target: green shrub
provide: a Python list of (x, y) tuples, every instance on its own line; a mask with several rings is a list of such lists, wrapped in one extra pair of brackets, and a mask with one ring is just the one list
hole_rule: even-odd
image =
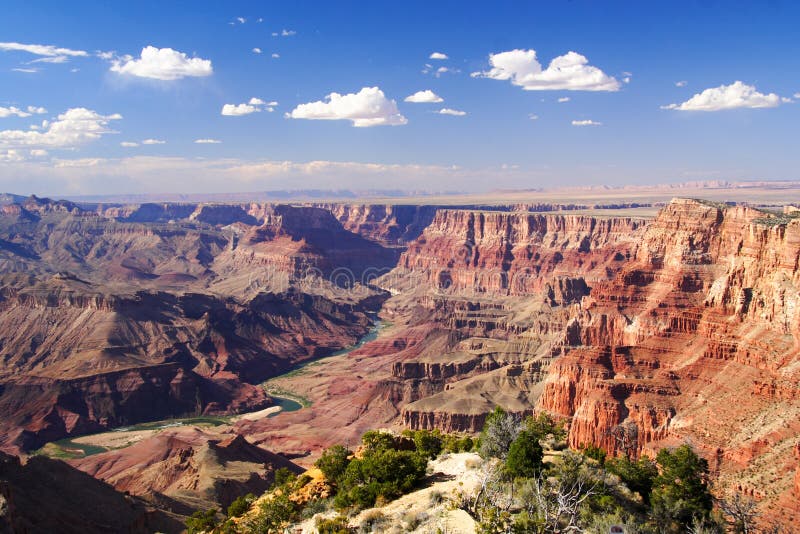
[(230, 504), (227, 509), (227, 517), (239, 517), (245, 513), (250, 509), (251, 504), (255, 501), (256, 497), (253, 493), (249, 493), (239, 497)]
[(276, 470), (274, 474), (274, 487), (279, 487), (291, 482), (295, 481), (296, 475), (292, 471), (285, 467), (283, 467)]
[(655, 458), (659, 468), (659, 475), (654, 479), (651, 500), (653, 521), (662, 532), (684, 532), (696, 522), (704, 523), (709, 520), (712, 507), (712, 497), (707, 484), (708, 464), (706, 460), (700, 457), (686, 444), (672, 451), (663, 448)]
[(388, 449), (365, 450), (362, 458), (352, 459), (341, 478), (339, 491), (334, 502), (335, 506), (340, 509), (350, 507), (365, 508), (373, 506), (378, 499), (391, 500), (412, 490), (424, 478), (428, 460), (417, 452)]
[(315, 463), (315, 466), (321, 470), (325, 477), (330, 482), (337, 483), (344, 474), (347, 467), (350, 462), (351, 451), (340, 445), (335, 445), (325, 450), (320, 457)]
[(601, 448), (591, 444), (586, 444), (588, 445), (584, 445), (580, 448), (582, 453), (587, 457), (595, 460), (602, 466), (604, 465), (607, 457), (606, 451)]
[(418, 430), (413, 432), (412, 438), (414, 442), (417, 452), (426, 457), (432, 459), (438, 456), (442, 450), (442, 439), (440, 434), (438, 431)]
[(613, 474), (617, 475), (624, 484), (631, 490), (639, 494), (642, 498), (644, 504), (649, 505), (652, 488), (654, 479), (658, 476), (658, 469), (655, 463), (648, 458), (643, 457), (636, 461), (632, 461), (626, 457), (608, 459), (605, 463), (605, 468)]
[(348, 526), (348, 522), (347, 517), (341, 515), (333, 518), (318, 518), (315, 523), (315, 526), (319, 534), (348, 534), (353, 531)]
[(537, 437), (538, 440), (542, 440), (551, 435), (557, 441), (563, 441), (566, 437), (566, 430), (562, 421), (557, 421), (550, 415), (546, 413), (541, 413), (536, 416), (530, 416), (525, 420), (524, 425), (525, 429)]
[(365, 451), (372, 451), (380, 449), (394, 449), (396, 446), (396, 439), (393, 434), (386, 432), (372, 430), (365, 433), (362, 437), (362, 444), (364, 447)]
[(522, 430), (510, 445), (508, 454), (505, 461), (505, 472), (513, 478), (525, 477), (530, 478), (535, 476), (542, 470), (543, 464), (543, 451), (538, 439), (537, 435), (527, 430)]
[(217, 510), (213, 509), (209, 509), (204, 511), (200, 510), (193, 513), (185, 522), (188, 534), (195, 534), (212, 530), (217, 526), (217, 522), (216, 518)]
[(275, 493), (272, 498), (261, 503), (257, 514), (247, 522), (246, 527), (248, 532), (262, 532), (267, 533), (282, 532), (285, 527), (299, 519), (299, 506), (288, 498), (288, 494), (284, 492)]

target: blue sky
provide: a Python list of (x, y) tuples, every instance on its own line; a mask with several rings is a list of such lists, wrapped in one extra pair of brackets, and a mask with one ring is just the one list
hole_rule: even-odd
[[(25, 194), (212, 192), (315, 188), (463, 190), (667, 182), (709, 179), (746, 180), (799, 179), (797, 149), (800, 97), (800, 8), (795, 2), (396, 2), (142, 2), (130, 3), (9, 1), (0, 24), (0, 189)], [(433, 91), (443, 102), (414, 103), (403, 100), (423, 89)], [(554, 57), (567, 62), (567, 73), (547, 69)], [(224, 105), (240, 106), (241, 115), (222, 115)], [(333, 92), (345, 96), (339, 104), (326, 97)], [(435, 51), (448, 59), (430, 59)]]

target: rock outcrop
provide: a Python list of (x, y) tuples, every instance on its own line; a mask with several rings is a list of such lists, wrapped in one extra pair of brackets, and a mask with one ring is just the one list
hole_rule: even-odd
[(17, 457), (0, 453), (0, 532), (28, 532), (33, 533), (56, 532), (71, 534), (90, 533), (117, 533), (182, 532), (183, 524), (176, 517), (163, 512), (141, 499), (118, 492), (113, 487), (86, 474), (63, 462), (39, 456), (30, 458), (24, 465)]

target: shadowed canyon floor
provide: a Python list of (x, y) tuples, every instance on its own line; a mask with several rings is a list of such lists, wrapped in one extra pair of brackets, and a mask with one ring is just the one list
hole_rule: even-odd
[[(355, 444), (366, 429), (385, 427), (434, 428), (476, 433), (494, 405), (522, 414), (545, 410), (569, 421), (569, 445), (596, 444), (613, 453), (651, 454), (659, 448), (688, 442), (709, 460), (719, 491), (731, 488), (755, 498), (765, 516), (789, 525), (800, 518), (800, 370), (800, 219), (792, 212), (677, 198), (660, 209), (610, 206), (587, 209), (523, 204), (458, 206), (208, 204), (80, 205), (33, 198), (2, 206), (0, 244), (2, 282), (0, 312), (0, 409), (12, 416), (0, 422), (0, 446), (11, 452), (31, 451), (50, 441), (136, 423), (182, 416), (225, 416), (265, 410), (275, 403), (264, 388), (301, 400), (305, 407), (273, 417), (247, 416), (218, 425), (157, 429), (105, 452), (69, 461), (79, 469), (175, 514), (228, 502), (246, 491), (262, 491), (277, 467), (309, 465), (322, 448), (336, 443)], [(331, 355), (369, 334), (378, 315), (381, 327), (358, 348)]]

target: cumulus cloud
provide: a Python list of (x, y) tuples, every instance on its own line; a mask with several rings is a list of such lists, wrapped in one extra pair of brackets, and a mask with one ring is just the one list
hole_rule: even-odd
[(280, 56), (278, 53), (272, 53), (271, 56), (273, 59), (277, 59), (281, 57)]
[(262, 53), (262, 49), (258, 47), (254, 47), (252, 50), (252, 52), (256, 54), (260, 54)]
[(440, 103), (444, 101), (441, 97), (430, 90), (421, 90), (409, 96), (404, 99), (405, 102), (416, 103)]
[(437, 113), (439, 114), (455, 116), (463, 116), (467, 115), (467, 112), (459, 110), (448, 108), (441, 108)]
[(140, 144), (136, 142), (124, 141), (120, 143), (121, 148), (122, 147), (130, 148), (134, 147), (138, 147), (139, 145)]
[(208, 138), (203, 138), (194, 140), (195, 145), (196, 144), (220, 144), (222, 141), (216, 139)]
[(296, 35), (297, 31), (284, 29), (280, 32), (273, 32), (272, 35), (274, 37), (288, 37)]
[(142, 141), (143, 146), (144, 145), (161, 145), (166, 144), (166, 141), (157, 139), (146, 139)]
[(591, 120), (586, 119), (588, 120), (572, 120), (571, 123), (574, 126), (599, 126), (603, 123)]
[(561, 90), (584, 91), (618, 91), (621, 85), (617, 80), (596, 67), (589, 65), (587, 57), (572, 51), (553, 59), (544, 71), (537, 59), (537, 52), (531, 49), (527, 50), (516, 49), (495, 54), (490, 54), (489, 61), (492, 68), (488, 71), (472, 73), (472, 76), (500, 80), (509, 80), (514, 85), (519, 86), (526, 90)]
[(104, 115), (85, 108), (72, 108), (57, 116), (54, 122), (43, 121), (41, 129), (21, 130), (6, 130), (0, 131), (0, 149), (36, 148), (41, 149), (52, 148), (61, 149), (74, 148), (98, 139), (104, 135), (114, 133), (108, 126), (111, 121), (122, 119), (120, 114)]
[(539, 116), (535, 114), (529, 114), (529, 119), (534, 121), (539, 119)]
[(678, 87), (684, 87), (689, 83), (685, 80), (681, 80), (676, 82), (675, 81), (675, 86)]
[(430, 54), (429, 59), (436, 60), (445, 60), (449, 59), (449, 58), (446, 54), (439, 52), (434, 52)]
[(0, 118), (4, 118), (14, 116), (23, 118), (25, 117), (29, 117), (34, 114), (41, 114), (48, 113), (46, 109), (42, 107), (32, 106), (28, 106), (25, 110), (14, 107), (16, 106), (4, 107), (0, 106)]
[(755, 87), (746, 84), (740, 81), (736, 81), (731, 84), (708, 89), (696, 94), (688, 100), (679, 104), (675, 103), (660, 107), (664, 109), (687, 111), (716, 111), (741, 108), (769, 108), (776, 107), (787, 100), (782, 98), (775, 93), (765, 94), (758, 92)]
[(136, 59), (130, 56), (114, 59), (110, 71), (125, 75), (169, 81), (181, 79), (187, 77), (201, 77), (210, 76), (213, 72), (211, 61), (197, 57), (189, 58), (186, 54), (170, 48), (164, 48), (160, 49), (152, 46), (147, 46), (141, 50), (140, 58)]
[(557, 99), (558, 104), (559, 103), (565, 103), (570, 101), (570, 97), (561, 97)]
[(226, 104), (222, 106), (221, 114), (225, 116), (242, 116), (261, 111), (257, 107), (246, 103), (241, 104)]
[(221, 114), (227, 116), (241, 116), (263, 111), (273, 112), (278, 103), (274, 101), (268, 102), (256, 97), (252, 97), (247, 103), (237, 104), (225, 104), (221, 110)]
[(407, 119), (400, 113), (394, 100), (387, 99), (380, 87), (364, 87), (357, 93), (346, 94), (332, 93), (326, 96), (325, 100), (300, 104), (291, 112), (286, 114), (287, 118), (318, 120), (351, 120), (353, 127), (367, 127), (383, 125), (403, 125), (407, 123)]
[(30, 44), (24, 44), (13, 42), (0, 42), (0, 51), (21, 51), (40, 56), (53, 57), (84, 57), (88, 56), (88, 52), (81, 50), (76, 50), (58, 47), (52, 45)]

